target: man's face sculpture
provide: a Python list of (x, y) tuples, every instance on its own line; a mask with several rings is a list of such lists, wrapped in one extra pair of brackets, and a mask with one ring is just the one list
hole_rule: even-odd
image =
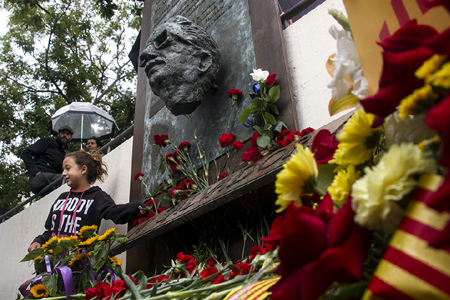
[(150, 86), (154, 94), (160, 97), (165, 103), (168, 109), (175, 115), (188, 114), (194, 111), (196, 107), (200, 105), (205, 94), (213, 85), (219, 66), (220, 55), (213, 39), (201, 28), (182, 16), (177, 16), (170, 19), (165, 23), (157, 26), (147, 41), (146, 47), (139, 57), (139, 66), (144, 68), (148, 78)]

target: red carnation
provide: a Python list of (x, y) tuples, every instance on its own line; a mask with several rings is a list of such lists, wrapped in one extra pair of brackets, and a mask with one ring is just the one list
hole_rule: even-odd
[(275, 77), (276, 79), (276, 75), (274, 72), (273, 74), (269, 74), (266, 80), (266, 81), (267, 86), (274, 85), (272, 84), (276, 83)]
[(229, 175), (229, 172), (223, 172), (221, 173), (220, 173), (218, 177), (220, 181), (221, 180), (225, 178)]
[(255, 131), (252, 136), (251, 141), (251, 143), (253, 147), (257, 147), (257, 138), (262, 135), (257, 132), (259, 131)]
[(134, 180), (136, 181), (137, 180), (142, 180), (142, 179), (144, 175), (145, 174), (141, 172), (137, 172), (134, 176)]
[(117, 280), (110, 285), (104, 282), (100, 282), (96, 284), (93, 288), (86, 290), (85, 300), (89, 300), (94, 298), (99, 299), (121, 298), (125, 293), (127, 286), (123, 280)]
[[(200, 276), (204, 279), (208, 277), (217, 273), (218, 273), (218, 269), (217, 268), (213, 266), (210, 266), (208, 267), (200, 273)], [(216, 277), (211, 280), (213, 284), (217, 284), (226, 281), (223, 275), (221, 273), (220, 275)]]
[(183, 142), (178, 145), (178, 149), (181, 151), (187, 151), (190, 147), (190, 143), (186, 141), (184, 142)]
[(267, 253), (268, 251), (268, 249), (263, 247), (259, 245), (255, 245), (257, 246), (252, 247), (250, 256), (249, 257), (250, 261), (251, 261), (258, 255), (263, 255)]
[[(233, 269), (229, 276), (229, 278), (230, 280), (234, 278), (239, 275), (244, 275), (249, 274), (252, 269), (252, 267), (249, 263), (245, 262), (240, 262), (235, 264), (235, 266), (239, 268), (237, 269)], [(252, 271), (255, 272), (255, 270)]]
[(304, 129), (300, 132), (300, 138), (310, 133), (315, 131), (315, 129), (310, 127), (308, 127)]
[(263, 156), (259, 151), (257, 147), (253, 147), (253, 146), (249, 148), (245, 151), (241, 158), (242, 161), (247, 162), (255, 162), (263, 157)]
[(227, 95), (231, 98), (232, 98), (233, 101), (237, 101), (238, 99), (242, 97), (242, 95), (243, 95), (241, 90), (235, 89), (230, 89), (229, 91), (228, 89)]
[(176, 260), (179, 262), (185, 265), (185, 269), (190, 273), (196, 269), (197, 265), (197, 264), (192, 256), (188, 255), (184, 255), (183, 252), (178, 252)]
[(168, 141), (168, 135), (164, 134), (163, 135), (159, 136), (161, 135), (155, 135), (153, 136), (153, 140), (154, 140), (156, 145), (158, 145), (162, 147), (165, 147), (167, 145), (166, 141)]
[(219, 139), (219, 143), (222, 148), (226, 147), (232, 144), (233, 140), (235, 136), (233, 133), (225, 133), (220, 136)]
[(243, 147), (243, 142), (241, 141), (235, 141), (234, 143), (233, 141), (232, 148), (234, 150), (241, 150)]

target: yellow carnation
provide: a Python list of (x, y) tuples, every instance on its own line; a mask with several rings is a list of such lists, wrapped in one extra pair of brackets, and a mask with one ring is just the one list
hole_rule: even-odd
[(280, 212), (286, 209), (290, 202), (294, 202), (297, 206), (301, 206), (302, 204), (300, 196), (303, 195), (312, 193), (318, 174), (318, 168), (313, 154), (309, 148), (304, 148), (301, 144), (296, 144), (296, 152), (291, 156), (290, 160), (285, 163), (282, 170), (277, 174), (277, 179), (275, 183), (275, 191), (278, 195), (278, 198), (275, 203), (281, 207), (276, 212)]
[(340, 170), (336, 175), (331, 185), (329, 186), (328, 191), (333, 201), (335, 201), (338, 205), (342, 206), (346, 201), (351, 190), (353, 184), (360, 176), (360, 172), (356, 172), (354, 165), (349, 165), (348, 168)]
[(441, 69), (435, 73), (432, 79), (432, 85), (436, 87), (440, 87), (446, 89), (450, 89), (450, 62), (448, 62), (443, 65)]
[(371, 128), (371, 125), (374, 119), (374, 115), (366, 113), (361, 107), (360, 109), (356, 111), (343, 127), (343, 131), (337, 137), (340, 142), (332, 160), (328, 163), (334, 163), (343, 165), (350, 164), (358, 165), (372, 158), (374, 151), (378, 145), (381, 134), (381, 127)]
[(365, 167), (365, 176), (359, 179), (354, 183), (352, 191), (352, 207), (355, 212), (355, 222), (372, 230), (382, 229), (387, 233), (392, 233), (396, 228), (400, 222), (403, 215), (403, 209), (398, 205), (397, 201), (401, 200), (407, 194), (413, 190), (417, 183), (415, 175), (426, 173), (433, 173), (436, 168), (436, 161), (430, 158), (426, 158), (421, 150), (415, 145), (408, 143), (409, 144), (394, 145), (382, 156), (378, 164), (372, 168)]
[(415, 76), (420, 79), (425, 79), (431, 75), (438, 70), (441, 66), (447, 59), (447, 55), (442, 55), (436, 54), (422, 64), (422, 66), (417, 69), (415, 73)]

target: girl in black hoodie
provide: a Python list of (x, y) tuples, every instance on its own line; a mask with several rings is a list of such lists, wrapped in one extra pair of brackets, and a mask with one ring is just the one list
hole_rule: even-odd
[(54, 236), (62, 237), (76, 235), (81, 227), (94, 225), (99, 226), (102, 219), (109, 219), (118, 224), (123, 224), (148, 213), (142, 208), (146, 206), (141, 202), (133, 202), (125, 204), (117, 205), (111, 197), (97, 186), (90, 187), (97, 180), (102, 181), (107, 174), (106, 166), (102, 161), (101, 155), (95, 154), (91, 154), (87, 152), (79, 151), (67, 154), (63, 162), (63, 176), (66, 182), (72, 189), (68, 192), (62, 193), (53, 204), (45, 224), (46, 231), (43, 234), (36, 237), (28, 249), (29, 252), (37, 248)]

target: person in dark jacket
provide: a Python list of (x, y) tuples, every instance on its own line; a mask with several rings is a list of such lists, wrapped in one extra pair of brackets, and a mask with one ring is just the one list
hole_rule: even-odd
[(100, 155), (81, 151), (69, 153), (64, 160), (63, 165), (63, 175), (66, 182), (71, 188), (70, 192), (65, 192), (60, 195), (52, 205), (47, 219), (45, 225), (45, 232), (34, 239), (28, 250), (29, 252), (40, 247), (51, 238), (56, 235), (59, 238), (73, 235), (77, 235), (80, 229), (85, 226), (90, 226), (94, 225), (99, 226), (102, 219), (109, 219), (116, 223), (123, 224), (147, 214), (148, 212), (145, 208), (145, 204), (141, 202), (134, 202), (117, 205), (111, 197), (97, 186), (90, 187), (97, 180), (102, 181), (107, 174), (106, 167)]
[[(58, 131), (58, 135), (56, 139), (50, 138), (43, 138), (28, 147), (21, 153), (21, 157), (25, 164), (29, 180), (29, 186), (31, 191), (35, 194), (39, 193), (46, 186), (61, 177), (62, 169), (62, 163), (66, 154), (65, 151), (67, 144), (72, 140), (73, 130), (70, 126), (61, 126)], [(59, 187), (63, 182), (61, 179), (61, 184), (54, 187), (55, 188)]]

